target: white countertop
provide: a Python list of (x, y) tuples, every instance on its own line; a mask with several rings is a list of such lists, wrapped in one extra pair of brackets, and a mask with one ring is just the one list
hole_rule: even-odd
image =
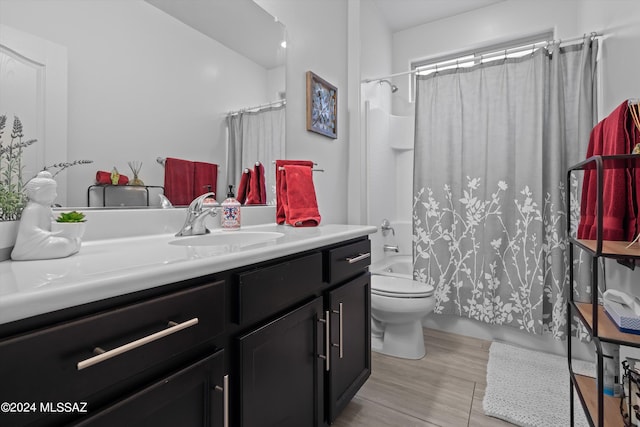
[[(202, 276), (289, 255), (370, 234), (376, 231), (375, 226), (337, 225), (330, 224), (307, 228), (296, 228), (283, 225), (268, 224), (244, 227), (240, 231), (262, 231), (283, 233), (282, 237), (272, 241), (242, 248), (228, 246), (185, 246), (168, 244), (177, 239), (173, 233), (127, 238), (108, 239), (83, 242), (80, 252), (67, 258), (35, 261), (0, 261), (0, 324), (108, 298)], [(214, 231), (214, 233), (235, 233), (232, 231)]]

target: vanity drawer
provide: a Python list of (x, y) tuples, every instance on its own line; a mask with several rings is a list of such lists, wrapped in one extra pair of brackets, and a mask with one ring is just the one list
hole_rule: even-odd
[(263, 319), (310, 296), (314, 295), (323, 286), (322, 277), (322, 253), (315, 253), (271, 266), (239, 274), (237, 278), (238, 301), (236, 323), (242, 324)]
[[(225, 331), (225, 283), (221, 281), (176, 292), (137, 303), (112, 309), (101, 313), (5, 340), (0, 342), (0, 376), (4, 385), (0, 389), (0, 402), (68, 402), (89, 401), (88, 411), (97, 409), (91, 407), (91, 396), (113, 386), (117, 391), (119, 382), (127, 380), (159, 364), (165, 363), (182, 353), (208, 341)], [(35, 412), (26, 414), (0, 414), (0, 425), (23, 425), (45, 414)], [(100, 351), (97, 347), (105, 351), (98, 359), (94, 358)], [(41, 388), (39, 384), (56, 385)]]
[(365, 239), (331, 249), (325, 250), (325, 259), (326, 271), (325, 281), (331, 284), (335, 284), (359, 274), (363, 271), (370, 265), (371, 259), (370, 252), (371, 254), (370, 239)]

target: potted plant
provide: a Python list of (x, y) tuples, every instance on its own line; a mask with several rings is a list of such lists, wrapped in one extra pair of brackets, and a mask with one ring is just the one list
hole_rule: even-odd
[(86, 221), (85, 214), (75, 211), (68, 212), (61, 212), (52, 224), (52, 232), (59, 232), (58, 235), (64, 237), (71, 239), (78, 238), (82, 238), (86, 228)]
[[(27, 202), (23, 186), (27, 183), (23, 179), (24, 164), (23, 159), (24, 149), (37, 142), (36, 138), (24, 140), (23, 127), (21, 120), (16, 116), (14, 116), (11, 132), (6, 134), (7, 120), (7, 115), (0, 115), (0, 261), (8, 259), (16, 239), (18, 228), (18, 221)], [(45, 166), (42, 170), (55, 170), (53, 177), (68, 167), (80, 164), (93, 163), (88, 160), (75, 160), (77, 161), (59, 163), (49, 166)]]

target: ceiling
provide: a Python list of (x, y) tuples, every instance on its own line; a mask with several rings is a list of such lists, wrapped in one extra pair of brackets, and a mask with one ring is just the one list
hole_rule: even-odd
[(268, 69), (282, 65), (283, 57), (280, 44), (284, 39), (284, 28), (282, 24), (275, 21), (273, 17), (251, 0), (144, 0), (182, 22), (241, 54)]
[(387, 23), (392, 32), (396, 32), (430, 22), (442, 19), (485, 7), (506, 0), (372, 0)]
[[(283, 38), (284, 30), (280, 23), (274, 22), (274, 18), (251, 0), (145, 0), (148, 2), (197, 30), (248, 57), (268, 69), (280, 65), (284, 56), (277, 50)], [(373, 1), (391, 31), (395, 32), (485, 7), (505, 0), (363, 0)], [(250, 35), (261, 34), (257, 38)]]

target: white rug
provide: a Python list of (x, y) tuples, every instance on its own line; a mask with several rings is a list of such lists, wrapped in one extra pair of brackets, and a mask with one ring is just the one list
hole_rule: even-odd
[[(561, 427), (570, 425), (569, 396), (569, 375), (567, 358), (561, 356), (538, 352), (498, 342), (492, 342), (487, 369), (487, 385), (483, 403), (483, 407), (486, 415), (502, 419), (520, 426), (533, 427)], [(576, 427), (589, 427), (578, 397), (574, 395), (574, 419)], [(592, 376), (595, 371), (594, 363), (579, 361), (574, 361), (572, 365), (575, 372)]]

